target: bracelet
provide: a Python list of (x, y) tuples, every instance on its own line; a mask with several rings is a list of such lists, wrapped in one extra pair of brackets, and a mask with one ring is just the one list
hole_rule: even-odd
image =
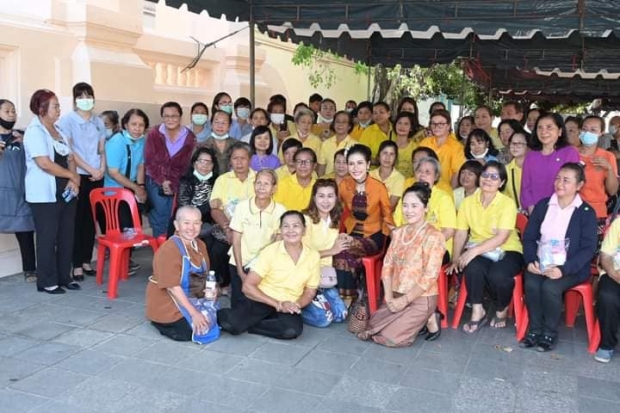
[(277, 313), (278, 312), (282, 312), (281, 311), (282, 302), (278, 301), (276, 308)]
[(137, 185), (140, 187), (145, 187), (145, 184), (143, 183), (138, 183)]

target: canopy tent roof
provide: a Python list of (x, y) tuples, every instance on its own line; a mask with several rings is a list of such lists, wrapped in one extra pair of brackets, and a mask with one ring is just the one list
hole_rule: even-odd
[(488, 87), (511, 93), (536, 93), (550, 89), (557, 96), (567, 93), (582, 94), (584, 99), (602, 93), (606, 96), (619, 92), (608, 78), (608, 73), (620, 72), (620, 15), (616, 2), (603, 0), (367, 0), (197, 0), (165, 0), (168, 6), (179, 7), (186, 3), (188, 10), (199, 13), (206, 9), (210, 16), (255, 23), (260, 30), (280, 39), (306, 43), (367, 64), (430, 66), (437, 63), (447, 63), (459, 58), (469, 60), (470, 67), (485, 68), (469, 75), (475, 80)]

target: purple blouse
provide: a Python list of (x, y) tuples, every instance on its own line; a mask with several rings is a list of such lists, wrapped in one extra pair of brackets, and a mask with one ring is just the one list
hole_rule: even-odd
[(252, 156), (250, 163), (250, 168), (257, 172), (263, 169), (272, 169), (274, 170), (281, 166), (280, 161), (278, 157), (272, 154), (261, 156), (256, 154)]
[(580, 162), (580, 157), (578, 152), (573, 146), (568, 146), (557, 150), (548, 155), (543, 155), (541, 151), (529, 151), (525, 157), (522, 169), (522, 176), (520, 197), (522, 208), (526, 209), (531, 206), (533, 206), (539, 201), (544, 198), (550, 197), (555, 192), (554, 183), (556, 176), (562, 165), (568, 162)]
[(159, 132), (164, 135), (166, 139), (165, 138), (166, 147), (168, 151), (170, 157), (172, 157), (182, 149), (185, 143), (185, 141), (189, 131), (185, 126), (181, 126), (178, 138), (175, 142), (171, 142), (166, 128), (164, 124), (161, 124), (159, 128)]

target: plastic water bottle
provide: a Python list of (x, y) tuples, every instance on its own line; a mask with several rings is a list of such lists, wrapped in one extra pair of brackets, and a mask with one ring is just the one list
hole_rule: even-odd
[(217, 296), (217, 282), (215, 272), (216, 271), (210, 270), (206, 278), (205, 289), (205, 299), (210, 300), (216, 300)]
[(132, 226), (131, 228), (123, 228), (122, 233), (122, 237), (124, 240), (128, 240), (132, 239), (137, 235), (135, 230)]

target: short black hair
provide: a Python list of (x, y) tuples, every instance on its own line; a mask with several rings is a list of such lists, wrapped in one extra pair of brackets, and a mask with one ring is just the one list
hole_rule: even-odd
[(566, 147), (569, 145), (565, 126), (563, 118), (559, 113), (546, 113), (542, 112), (536, 121), (534, 128), (532, 132), (532, 150), (542, 150), (543, 146), (539, 139), (537, 135), (537, 127), (540, 121), (544, 119), (551, 119), (554, 123), (560, 130), (560, 135), (555, 145), (555, 149), (558, 149)]
[(201, 107), (205, 109), (207, 116), (209, 115), (209, 110), (206, 104), (202, 102), (195, 102), (191, 107), (190, 113), (193, 113), (194, 111), (197, 107)]
[(160, 116), (164, 117), (163, 116), (164, 110), (167, 108), (174, 108), (178, 110), (180, 117), (181, 115), (182, 117), (183, 113), (181, 106), (178, 102), (172, 101), (170, 101), (163, 104), (160, 109)]
[(300, 150), (303, 146), (302, 142), (297, 139), (293, 138), (289, 138), (285, 140), (282, 143), (281, 149), (283, 154), (289, 149), (293, 147), (295, 147)]
[(244, 97), (240, 97), (236, 99), (233, 105), (233, 106), (235, 109), (241, 106), (252, 108), (252, 104), (251, 104), (250, 100)]
[(309, 103), (320, 102), (324, 99), (323, 98), (320, 94), (316, 93), (313, 93), (309, 98)]
[(507, 182), (507, 173), (506, 169), (504, 165), (498, 161), (490, 161), (486, 162), (482, 169), (482, 174), (490, 168), (494, 168), (497, 169), (498, 173), (499, 173), (500, 179), (504, 183), (500, 186), (499, 191), (503, 191)]
[(142, 117), (145, 124), (145, 129), (149, 129), (149, 119), (145, 112), (140, 109), (136, 108), (135, 108), (128, 110), (124, 115), (121, 121), (121, 125), (123, 129), (126, 129), (126, 126), (132, 116), (134, 115)]
[(85, 82), (79, 82), (74, 85), (72, 90), (73, 98), (74, 101), (85, 93), (89, 96), (95, 97), (94, 91), (93, 87), (89, 84)]

